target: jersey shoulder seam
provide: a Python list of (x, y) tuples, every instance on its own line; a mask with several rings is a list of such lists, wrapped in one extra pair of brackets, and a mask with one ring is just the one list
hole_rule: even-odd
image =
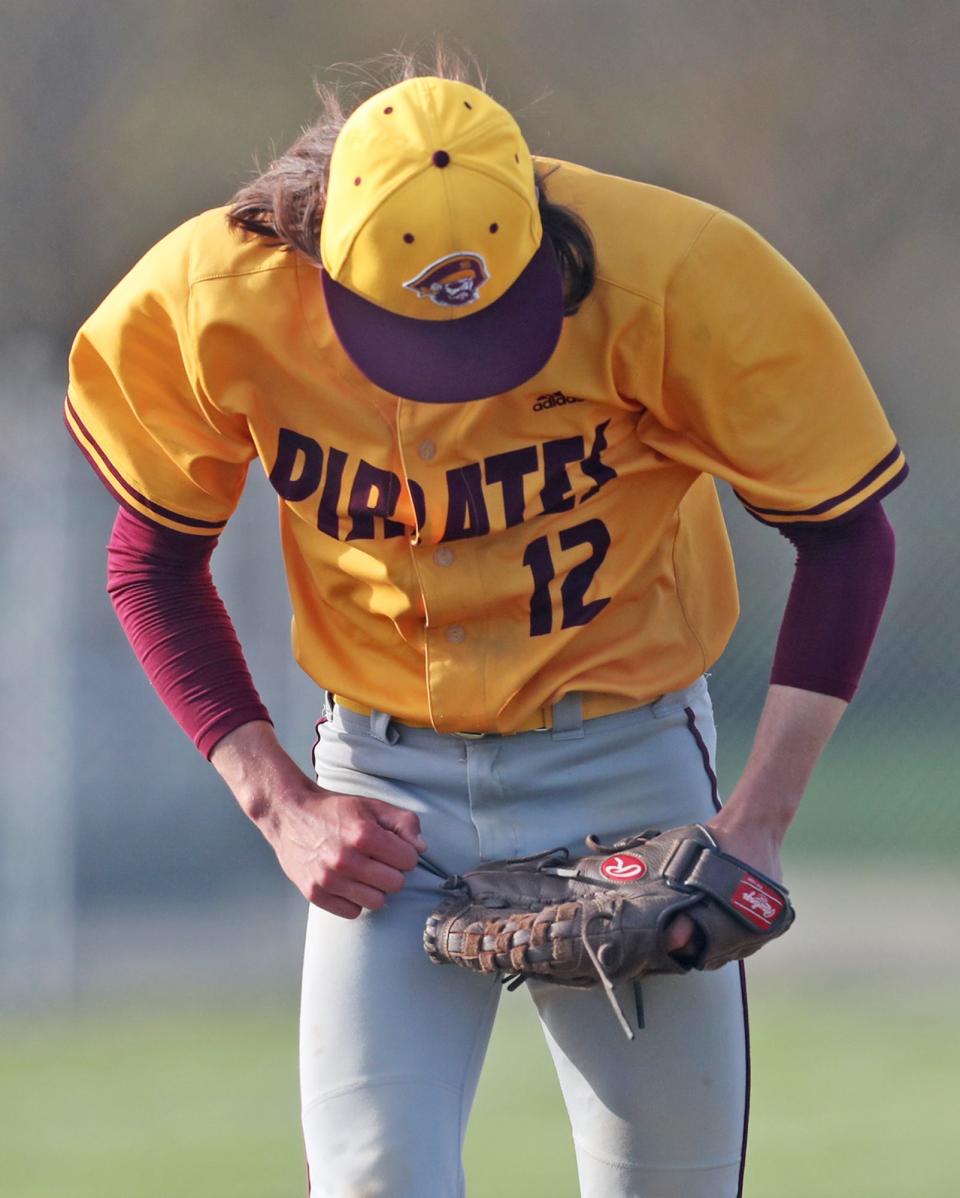
[(296, 265), (294, 261), (277, 263), (247, 268), (240, 268), (230, 271), (211, 272), (206, 274), (202, 274), (190, 281), (189, 286), (191, 288), (198, 284), (205, 282), (236, 278), (274, 271), (294, 269)]
[(637, 298), (645, 300), (658, 307), (663, 307), (663, 301), (658, 299), (651, 295), (627, 284), (612, 279), (598, 272), (596, 276), (596, 281), (598, 282), (625, 292)]
[(676, 278), (695, 248), (701, 237), (716, 217), (724, 213), (723, 209), (717, 207), (712, 210), (698, 229), (686, 250), (677, 263), (664, 288), (664, 303), (666, 304), (668, 293)]
[(725, 210), (713, 207), (697, 230), (688, 246), (673, 269), (668, 280), (664, 286), (663, 297), (659, 299), (628, 284), (614, 280), (598, 272), (597, 281), (618, 289), (636, 297), (647, 301), (661, 308), (665, 308), (669, 290), (674, 280), (704, 232), (713, 220)]

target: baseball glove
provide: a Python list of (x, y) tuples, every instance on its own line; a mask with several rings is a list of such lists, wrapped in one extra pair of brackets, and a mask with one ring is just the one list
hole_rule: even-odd
[[(528, 977), (577, 988), (602, 985), (629, 1039), (634, 1035), (614, 992), (615, 984), (650, 974), (683, 974), (691, 969), (710, 970), (749, 955), (787, 930), (795, 916), (785, 887), (721, 850), (705, 826), (694, 824), (661, 833), (652, 829), (604, 847), (592, 835), (585, 840), (592, 853), (576, 858), (563, 848), (528, 857), (489, 863), (442, 883), (448, 894), (426, 922), (423, 947), (434, 963), (454, 963), (478, 972), (505, 974), (504, 981), (519, 984)], [(679, 913), (686, 913), (695, 925), (695, 936), (681, 955), (665, 950), (666, 929)]]

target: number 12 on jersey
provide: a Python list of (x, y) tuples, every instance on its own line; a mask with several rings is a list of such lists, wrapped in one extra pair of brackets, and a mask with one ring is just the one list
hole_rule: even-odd
[[(560, 550), (564, 553), (583, 545), (590, 546), (591, 554), (567, 571), (560, 584), (560, 594), (562, 615), (561, 629), (588, 624), (610, 601), (610, 597), (597, 598), (585, 603), (585, 596), (610, 547), (610, 535), (604, 523), (598, 519), (592, 519), (559, 531)], [(547, 536), (541, 536), (532, 541), (524, 551), (523, 564), (530, 569), (534, 581), (530, 602), (530, 636), (548, 635), (553, 629), (554, 612), (551, 586), (557, 575)]]

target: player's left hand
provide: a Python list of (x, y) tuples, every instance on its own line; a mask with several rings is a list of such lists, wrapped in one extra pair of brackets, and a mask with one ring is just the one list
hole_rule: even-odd
[[(715, 838), (720, 849), (778, 882), (783, 880), (781, 857), (782, 838), (762, 827), (751, 824), (736, 824), (722, 817), (725, 813), (721, 812), (703, 825)], [(669, 953), (682, 953), (695, 933), (694, 924), (687, 915), (679, 914), (667, 930), (666, 948)]]

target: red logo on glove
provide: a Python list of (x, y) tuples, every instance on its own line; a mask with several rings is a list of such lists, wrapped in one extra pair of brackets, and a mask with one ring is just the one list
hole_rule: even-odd
[(601, 863), (600, 871), (603, 876), (612, 881), (621, 883), (635, 881), (643, 877), (647, 872), (647, 866), (645, 861), (635, 855), (623, 853), (610, 856)]
[(776, 921), (784, 908), (784, 901), (778, 894), (750, 874), (744, 874), (731, 899), (732, 905), (744, 914), (749, 921), (761, 931), (769, 931)]

